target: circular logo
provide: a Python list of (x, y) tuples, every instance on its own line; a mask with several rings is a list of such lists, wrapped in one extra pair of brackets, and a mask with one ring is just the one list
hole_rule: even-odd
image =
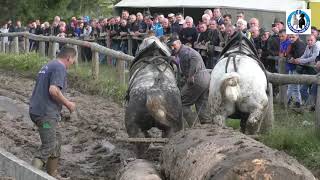
[(308, 29), (310, 26), (310, 18), (308, 14), (301, 10), (297, 10), (292, 12), (291, 12), (287, 19), (287, 25), (290, 30), (295, 33), (303, 33), (308, 30)]

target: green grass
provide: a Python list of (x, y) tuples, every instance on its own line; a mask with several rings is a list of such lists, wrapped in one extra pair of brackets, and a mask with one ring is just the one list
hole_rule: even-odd
[[(93, 80), (92, 77), (91, 64), (82, 64), (80, 63), (76, 70), (74, 67), (68, 70), (68, 83), (73, 88), (81, 92), (88, 93), (94, 95), (109, 97), (120, 104), (123, 101), (126, 90), (126, 85), (120, 85), (115, 68), (113, 68), (107, 65), (100, 65), (100, 71), (98, 80)], [(0, 54), (0, 68), (8, 70), (13, 71), (30, 74), (35, 76), (41, 67), (48, 62), (48, 59), (44, 57), (40, 57), (37, 53), (30, 53), (21, 55), (7, 54)]]
[(125, 94), (126, 92), (127, 86), (120, 83), (118, 79), (117, 73), (114, 67), (111, 67), (107, 65), (100, 65), (99, 70), (99, 76), (98, 80), (94, 80), (92, 79), (92, 75), (91, 64), (87, 64), (83, 63), (85, 64), (79, 64), (78, 68), (76, 69), (74, 68), (70, 69), (69, 74), (70, 72), (70, 78), (69, 78), (72, 82), (73, 88), (87, 93), (102, 96), (109, 97), (113, 98), (116, 102), (121, 103), (124, 99)]
[(44, 64), (48, 62), (48, 59), (44, 57), (40, 57), (40, 56), (34, 53), (24, 54), (23, 55), (7, 54), (0, 53), (0, 68), (15, 71), (28, 72), (34, 74), (36, 74), (43, 65)]
[(240, 129), (240, 120), (236, 119), (227, 119), (226, 121), (226, 125), (229, 127), (231, 127), (236, 130), (236, 129)]
[[(316, 136), (314, 125), (315, 117), (315, 112), (306, 112), (302, 114), (297, 113), (291, 110), (282, 108), (278, 105), (276, 103), (274, 107), (275, 113), (274, 129), (270, 133), (266, 134), (260, 135), (259, 140), (268, 146), (285, 152), (297, 159), (301, 163), (307, 167), (312, 170), (316, 170), (320, 169), (320, 138)], [(240, 120), (232, 119), (227, 119), (226, 125), (235, 129), (240, 129)]]
[(315, 170), (320, 169), (320, 138), (316, 134), (314, 126), (315, 116), (315, 112), (305, 112), (301, 114), (296, 113), (291, 110), (286, 110), (282, 108), (275, 104), (275, 117), (274, 128), (269, 134), (261, 135), (261, 141), (268, 146), (280, 150), (282, 150), (294, 157), (300, 162), (310, 169)]
[[(320, 139), (315, 135), (314, 128), (315, 113), (310, 113), (298, 114), (275, 105), (274, 109), (275, 111), (275, 116), (274, 129), (269, 133), (260, 136), (260, 141), (269, 146), (286, 152), (297, 159), (301, 163), (313, 170), (320, 169)], [(79, 91), (101, 96), (110, 97), (119, 103), (123, 102), (124, 94), (125, 96), (126, 86), (119, 83), (115, 68), (112, 68), (106, 65), (100, 65), (100, 72), (98, 80), (92, 80), (91, 64), (80, 64), (76, 70), (73, 68), (69, 70), (69, 75), (68, 80), (72, 87)], [(5, 69), (31, 73), (35, 75), (44, 63), (45, 64), (48, 60), (48, 59), (40, 57), (36, 54), (32, 53), (31, 54), (21, 55), (10, 55), (0, 54), (0, 68)], [(240, 120), (228, 119), (227, 121), (227, 125), (235, 129), (239, 129)]]

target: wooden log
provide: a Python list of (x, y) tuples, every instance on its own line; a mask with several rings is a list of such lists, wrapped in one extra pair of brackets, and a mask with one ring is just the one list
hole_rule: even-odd
[(121, 60), (122, 59), (117, 59), (116, 65), (117, 67), (117, 71), (120, 83), (124, 85), (126, 83), (125, 78), (125, 61)]
[(14, 37), (13, 36), (12, 47), (12, 53), (18, 54), (19, 52), (19, 45), (18, 36)]
[(267, 72), (267, 77), (270, 82), (274, 84), (281, 84), (279, 85), (286, 84), (310, 84), (317, 83), (317, 75), (300, 75), (302, 74), (296, 75), (290, 75), (274, 73)]
[(161, 179), (153, 164), (150, 162), (143, 159), (136, 159), (136, 160), (129, 162), (127, 165), (120, 169), (117, 175), (116, 180), (161, 180)]
[(273, 84), (269, 83), (268, 90), (269, 94), (268, 95), (268, 105), (266, 113), (261, 124), (260, 131), (262, 133), (267, 133), (271, 131), (273, 127), (274, 117), (273, 99), (273, 90), (272, 85)]
[(92, 50), (92, 76), (94, 80), (97, 80), (99, 76), (99, 52)]
[(30, 49), (29, 51), (30, 45), (29, 38), (25, 37), (24, 36), (25, 49), (25, 53), (29, 53)]
[(256, 180), (260, 179), (269, 180), (285, 180), (283, 179), (298, 180), (304, 179), (312, 180), (316, 179), (311, 172), (297, 162), (296, 160), (284, 153), (270, 148), (259, 142), (239, 132), (235, 131), (230, 128), (224, 128), (206, 125), (183, 131), (178, 133), (170, 139), (168, 144), (164, 146), (160, 159), (161, 165), (161, 171), (165, 179), (172, 180), (192, 179), (193, 180), (238, 180), (242, 179), (247, 180), (252, 179)]
[(135, 143), (166, 143), (170, 140), (167, 138), (116, 138), (116, 140), (115, 138), (116, 142), (120, 142)]
[(45, 43), (47, 42), (43, 41), (40, 41), (39, 44), (39, 54), (44, 57), (46, 54), (45, 50), (46, 51), (45, 47), (47, 45)]

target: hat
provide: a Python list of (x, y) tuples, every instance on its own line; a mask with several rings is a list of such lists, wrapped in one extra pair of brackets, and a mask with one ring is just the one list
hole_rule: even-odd
[(274, 20), (274, 24), (277, 23), (282, 23), (283, 25), (283, 23), (277, 16)]
[(149, 15), (145, 16), (147, 19), (154, 19), (153, 16)]
[(174, 17), (176, 15), (172, 13), (170, 13), (169, 15), (168, 13), (168, 18)]
[(168, 38), (166, 43), (168, 47), (169, 46), (170, 47), (171, 45), (172, 47), (172, 45), (175, 41), (179, 40), (179, 36), (176, 34), (171, 34), (173, 35), (169, 36), (169, 38)]

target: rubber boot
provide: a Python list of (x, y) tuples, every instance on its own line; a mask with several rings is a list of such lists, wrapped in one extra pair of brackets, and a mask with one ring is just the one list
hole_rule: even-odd
[(32, 166), (40, 170), (42, 170), (42, 168), (43, 168), (45, 163), (40, 159), (38, 158), (34, 158), (32, 161)]
[(70, 180), (70, 178), (68, 177), (66, 178), (59, 175), (58, 172), (57, 167), (58, 169), (58, 162), (59, 158), (48, 158), (47, 165), (47, 173), (52, 176), (59, 180)]
[(47, 173), (52, 176), (55, 177), (57, 176), (58, 158), (50, 158), (52, 157), (48, 158), (47, 165)]

